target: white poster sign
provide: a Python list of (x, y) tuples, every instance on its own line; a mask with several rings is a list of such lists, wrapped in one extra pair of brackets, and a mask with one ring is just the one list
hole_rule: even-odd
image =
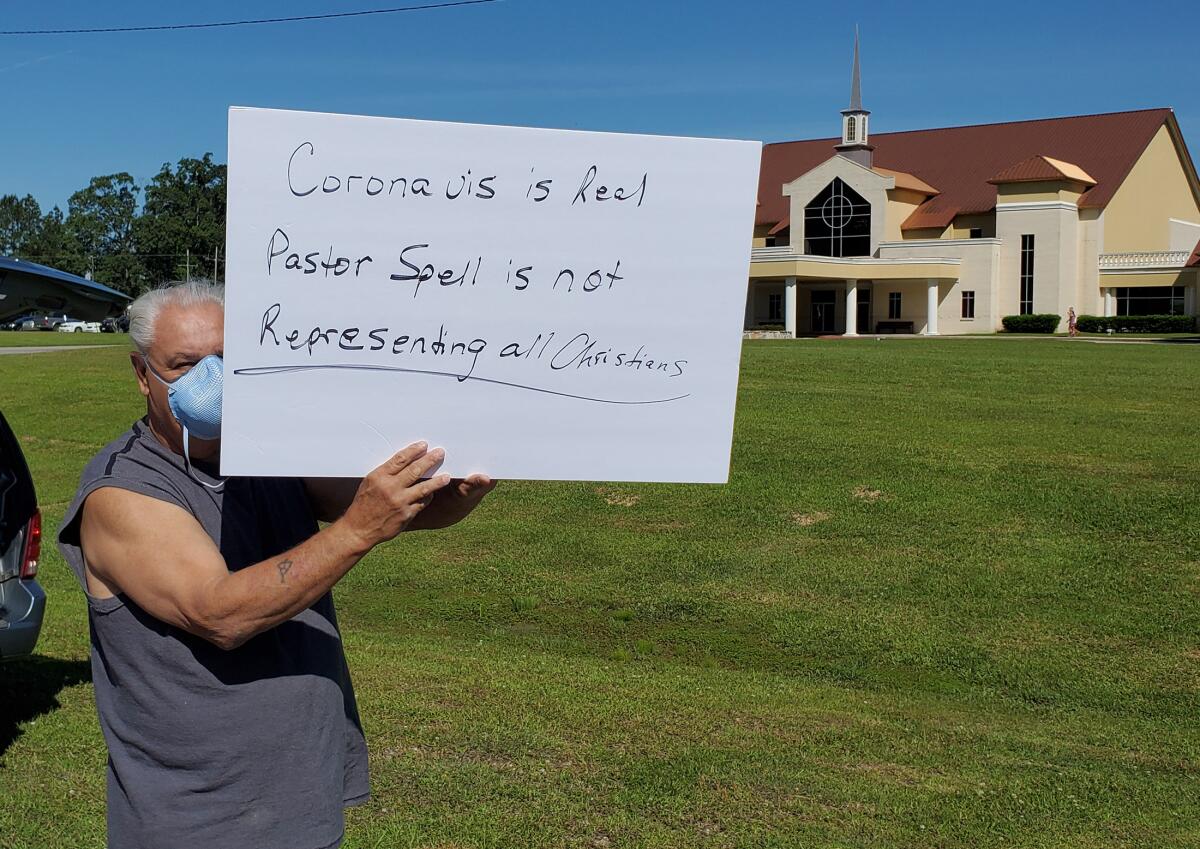
[(238, 475), (360, 476), (409, 443), (421, 439), (447, 450), (444, 470), (456, 476), (480, 471), (497, 478), (725, 482), (728, 473), (760, 153), (760, 143), (473, 125), (233, 107), (229, 116), (229, 146), (224, 401), (221, 473)]

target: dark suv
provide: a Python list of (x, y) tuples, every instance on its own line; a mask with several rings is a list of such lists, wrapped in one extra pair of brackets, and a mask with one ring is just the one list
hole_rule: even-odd
[(19, 444), (2, 413), (0, 413), (0, 661), (26, 656), (32, 653), (40, 632), (45, 608), (45, 594), (35, 579), (41, 543), (41, 517), (31, 476)]

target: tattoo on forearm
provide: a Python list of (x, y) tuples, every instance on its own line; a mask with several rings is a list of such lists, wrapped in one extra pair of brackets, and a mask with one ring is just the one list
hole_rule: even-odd
[(291, 559), (285, 559), (276, 565), (280, 575), (280, 583), (282, 584), (286, 583), (286, 575), (293, 565)]

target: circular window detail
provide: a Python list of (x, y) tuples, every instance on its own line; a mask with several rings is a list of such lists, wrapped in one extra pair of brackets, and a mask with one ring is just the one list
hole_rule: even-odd
[(840, 257), (868, 256), (870, 252), (870, 234), (871, 212), (869, 203), (839, 178), (835, 179), (805, 207), (805, 253), (810, 255)]

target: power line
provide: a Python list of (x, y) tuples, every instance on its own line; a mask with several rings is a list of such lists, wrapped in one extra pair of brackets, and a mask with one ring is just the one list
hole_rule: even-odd
[(30, 35), (85, 34), (186, 30), (220, 28), (240, 26), (312, 21), (380, 15), (449, 8), (498, 2), (501, 0), (447, 0), (411, 6), (311, 15), (184, 24), (90, 28), (0, 31), (1, 36)]

